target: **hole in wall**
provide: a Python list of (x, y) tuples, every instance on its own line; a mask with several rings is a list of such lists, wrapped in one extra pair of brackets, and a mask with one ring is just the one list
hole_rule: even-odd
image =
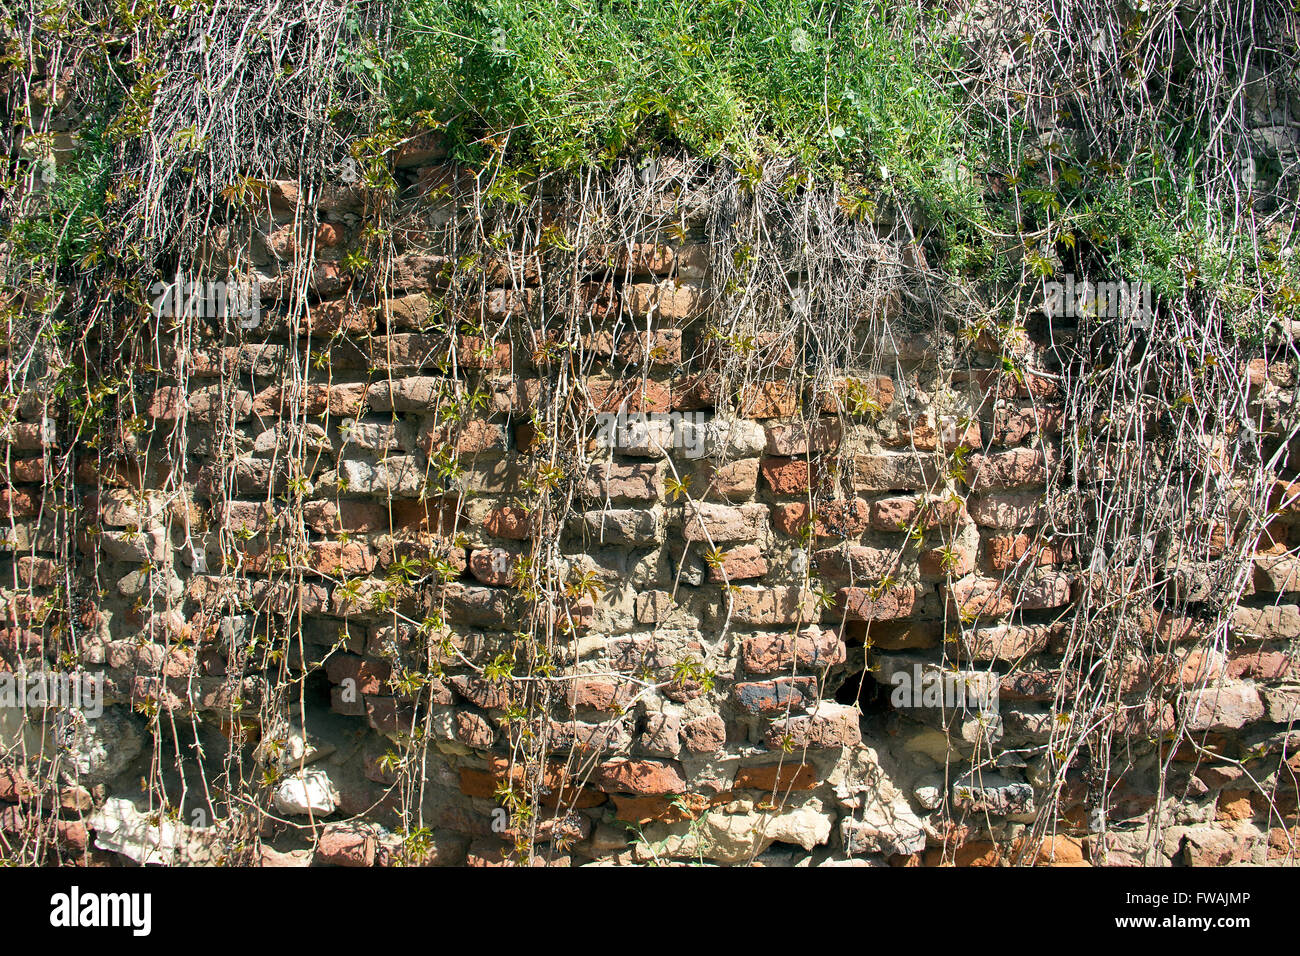
[(881, 683), (870, 672), (864, 670), (849, 674), (835, 691), (834, 698), (837, 703), (849, 705), (856, 703), (861, 707), (863, 714), (868, 716), (887, 713), (892, 710), (888, 686)]

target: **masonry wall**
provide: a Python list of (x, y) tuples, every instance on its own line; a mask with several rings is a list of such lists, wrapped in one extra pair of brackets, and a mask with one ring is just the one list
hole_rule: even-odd
[[(359, 294), (343, 262), (361, 233), (359, 200), (346, 190), (303, 205), (293, 183), (271, 183), (261, 228), (250, 237), (214, 234), (216, 255), (251, 248), (265, 301), (257, 328), (211, 322), (206, 339), (178, 343), (161, 322), (155, 361), (138, 370), (135, 415), (121, 422), (134, 456), (113, 461), (86, 451), (75, 474), (44, 475), (43, 451), (69, 445), (29, 399), (9, 435), (2, 502), (10, 525), (9, 616), (0, 656), (11, 671), (64, 653), (41, 602), (64, 582), (71, 594), (81, 667), (108, 676), (105, 716), (76, 722), (62, 746), (33, 714), (26, 745), (59, 763), (9, 760), (0, 784), (0, 826), (11, 841), (40, 828), (67, 861), (219, 862), (490, 865), (508, 860), (520, 828), (499, 811), (504, 785), (524, 783), (519, 729), (538, 685), (494, 677), (493, 665), (537, 613), (556, 615), (551, 703), (534, 727), (553, 753), (540, 780), (543, 806), (562, 810), (539, 829), (538, 858), (553, 864), (694, 859), (775, 865), (1043, 862), (1170, 865), (1282, 862), (1294, 856), (1296, 738), (1289, 728), (1300, 699), (1295, 563), (1286, 546), (1297, 510), (1284, 483), (1228, 646), (1204, 647), (1197, 617), (1133, 611), (1146, 644), (1122, 661), (1124, 719), (1140, 725), (1132, 770), (1108, 782), (1114, 800), (1103, 841), (1086, 770), (1072, 775), (1049, 833), (1028, 829), (1045, 800), (1063, 653), (1080, 587), (1076, 539), (1051, 532), (1081, 465), (1069, 453), (1061, 368), (1036, 324), (1016, 347), (1023, 374), (1004, 374), (1001, 346), (936, 330), (880, 332), (880, 315), (863, 315), (863, 368), (820, 383), (803, 375), (803, 343), (777, 334), (757, 340), (767, 376), (749, 384), (719, 374), (728, 345), (706, 337), (710, 252), (701, 242), (655, 235), (600, 257), (613, 270), (582, 285), (591, 330), (566, 346), (583, 358), (575, 367), (530, 338), (542, 277), (504, 259), (475, 305), (484, 333), (451, 333), (439, 309), (450, 253), (407, 240), (379, 297)], [(591, 428), (558, 462), (563, 508), (530, 510), (544, 439), (532, 414), (578, 366), (583, 379), (564, 383), (567, 415)], [(222, 788), (220, 757), (232, 748), (245, 775), (263, 774), (262, 816), (245, 810), (237, 837), (212, 818), (193, 755), (174, 740), (204, 742), (210, 779)], [(541, 611), (518, 584), (519, 559), (550, 552), (563, 558), (565, 598)], [(981, 673), (996, 707), (935, 706), (926, 693), (950, 672)], [(1261, 361), (1250, 369), (1256, 402), (1290, 403), (1295, 369)], [(55, 484), (85, 519), (74, 555), (56, 554)], [(294, 313), (286, 264), (304, 244), (315, 246), (304, 311)], [(1160, 740), (1183, 718), (1201, 746), (1181, 745), (1159, 790)], [(175, 800), (171, 818), (149, 819), (138, 778), (158, 779)], [(401, 168), (411, 186), (450, 178), (435, 150)], [(472, 414), (450, 422), (443, 409), (456, 388), (484, 395)], [(916, 688), (918, 706), (900, 705), (895, 687)], [(438, 469), (454, 457), (463, 473), (450, 482)]]

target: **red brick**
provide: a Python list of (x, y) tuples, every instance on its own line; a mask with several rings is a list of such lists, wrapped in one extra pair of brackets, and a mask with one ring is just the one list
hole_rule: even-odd
[(607, 792), (624, 792), (645, 795), (682, 794), (686, 792), (686, 782), (677, 764), (654, 760), (621, 758), (606, 762), (596, 768), (593, 779), (598, 788)]
[(764, 480), (773, 493), (779, 495), (793, 495), (810, 491), (810, 464), (806, 460), (787, 458), (767, 458), (762, 460), (760, 468)]
[(45, 587), (52, 586), (57, 580), (59, 565), (51, 559), (34, 557), (29, 555), (24, 555), (17, 559), (18, 582), (24, 586)]
[(328, 541), (324, 542), (313, 542), (309, 545), (308, 564), (311, 569), (323, 575), (360, 575), (367, 574), (374, 569), (376, 561), (373, 551), (366, 543), (356, 541), (342, 542)]
[(720, 564), (709, 566), (709, 580), (713, 583), (732, 582), (762, 577), (768, 573), (768, 564), (759, 547), (755, 545), (743, 545), (726, 550)]
[(36, 515), (40, 507), (39, 495), (13, 488), (0, 488), (0, 518), (17, 518), (28, 517)]
[(605, 413), (622, 411), (639, 413), (668, 412), (672, 404), (670, 389), (662, 383), (646, 379), (604, 380), (586, 379), (586, 390), (596, 411)]
[(474, 550), (469, 554), (468, 567), (475, 578), (484, 584), (495, 586), (508, 586), (514, 579), (514, 574), (519, 555), (515, 552), (500, 548)]
[(740, 707), (751, 714), (771, 714), (789, 711), (793, 713), (802, 712), (816, 700), (818, 692), (816, 679), (808, 676), (794, 677), (784, 676), (772, 680), (735, 683), (732, 687), (733, 698)]
[(894, 401), (895, 387), (892, 379), (886, 376), (847, 378), (836, 381), (830, 390), (821, 392), (818, 396), (818, 406), (820, 411), (828, 413), (861, 414), (875, 414), (888, 410)]
[(333, 501), (327, 500), (316, 500), (303, 503), (303, 523), (316, 532), (333, 535), (345, 532), (351, 534), (387, 531), (390, 524), (388, 507), (376, 503), (350, 500)]
[(865, 500), (855, 499), (841, 499), (817, 503), (814, 511), (804, 502), (775, 505), (773, 509), (773, 524), (783, 533), (794, 536), (802, 536), (811, 516), (815, 516), (813, 531), (814, 537), (854, 537), (866, 530), (869, 524), (871, 509)]
[(902, 531), (917, 525), (926, 530), (938, 527), (950, 527), (959, 523), (964, 512), (964, 505), (959, 499), (934, 497), (922, 498), (899, 498), (882, 499), (872, 503), (870, 513), (871, 528), (884, 531)]
[(1050, 436), (1059, 434), (1063, 417), (1063, 410), (1059, 408), (1040, 406), (1029, 406), (1021, 408), (1000, 407), (995, 411), (993, 427), (993, 442), (997, 444), (1016, 445), (1035, 435)]
[(864, 579), (877, 579), (898, 569), (898, 556), (897, 551), (849, 544), (817, 550), (812, 555), (814, 565), (819, 573), (825, 577), (837, 579), (847, 578)]
[(1073, 559), (1073, 547), (1069, 541), (1037, 541), (1028, 534), (1013, 535), (996, 535), (989, 538), (986, 544), (986, 557), (991, 570), (1001, 571), (1018, 564), (1025, 555), (1030, 554), (1030, 560), (1026, 561), (1026, 565), (1048, 566), (1064, 563)]
[(376, 836), (368, 828), (347, 823), (327, 824), (323, 831), (316, 849), (315, 861), (327, 865), (354, 867), (369, 867), (374, 865), (377, 845)]
[(739, 414), (745, 418), (760, 420), (794, 416), (799, 409), (799, 390), (788, 381), (753, 383), (742, 387), (739, 397)]
[(682, 359), (682, 333), (677, 330), (658, 330), (648, 333), (641, 331), (624, 333), (619, 340), (618, 357), (625, 363), (639, 365), (645, 362), (654, 365), (679, 366)]
[(517, 540), (527, 540), (536, 533), (537, 523), (533, 515), (522, 507), (514, 506), (504, 506), (493, 509), (484, 521), (484, 528), (487, 533), (495, 537)]
[(577, 678), (569, 682), (567, 701), (570, 707), (576, 710), (591, 710), (614, 713), (625, 707), (632, 697), (630, 685), (612, 680), (593, 678)]
[(331, 416), (342, 417), (355, 417), (362, 414), (367, 404), (366, 396), (368, 387), (365, 383), (334, 384), (329, 388), (328, 401), (328, 411)]
[(854, 490), (861, 492), (911, 491), (925, 490), (933, 486), (939, 481), (939, 470), (935, 462), (915, 454), (897, 454), (862, 456), (854, 459)]
[(918, 556), (918, 566), (922, 577), (962, 577), (975, 569), (975, 555), (974, 550), (953, 545), (947, 548), (935, 548), (924, 551)]
[(720, 752), (725, 748), (727, 735), (725, 723), (717, 713), (683, 721), (681, 731), (683, 748), (690, 753), (701, 754), (712, 754)]
[(453, 424), (443, 423), (435, 427), (428, 423), (422, 428), (419, 441), (421, 449), (427, 456), (432, 457), (450, 443), (458, 454), (472, 455), (490, 452), (504, 452), (506, 448), (505, 429), (503, 425), (475, 418)]
[(382, 695), (385, 683), (391, 675), (391, 666), (384, 661), (373, 661), (347, 654), (335, 654), (326, 661), (326, 673), (331, 683), (340, 685), (346, 680), (354, 681), (356, 691), (361, 695)]
[(751, 767), (742, 767), (737, 772), (734, 783), (735, 788), (761, 790), (771, 792), (802, 791), (815, 789), (821, 784), (816, 769), (812, 764), (793, 762)]
[(912, 614), (920, 597), (917, 591), (908, 587), (893, 588), (879, 593), (874, 589), (850, 587), (840, 589), (837, 596), (837, 611), (846, 614), (849, 620), (874, 621), (906, 617)]
[(759, 504), (751, 504), (734, 507), (704, 502), (691, 502), (686, 509), (684, 532), (685, 540), (689, 542), (711, 542), (715, 544), (726, 542), (752, 540), (758, 537), (766, 527), (769, 515), (768, 506)]
[(791, 673), (796, 667), (817, 668), (842, 663), (846, 658), (845, 646), (836, 630), (811, 625), (800, 630), (797, 635), (781, 634), (762, 634), (748, 636), (742, 639), (740, 657), (742, 666), (749, 672), (755, 674), (770, 674)]
[[(44, 459), (40, 458), (15, 459), (10, 466), (9, 476), (11, 481), (18, 483), (43, 483), (45, 479)], [(78, 479), (82, 480), (79, 467)], [(93, 483), (89, 480), (82, 483)]]
[(410, 531), (447, 535), (453, 534), (461, 524), (462, 519), (454, 499), (438, 499), (430, 498), (422, 501), (395, 499), (391, 502), (393, 528)]

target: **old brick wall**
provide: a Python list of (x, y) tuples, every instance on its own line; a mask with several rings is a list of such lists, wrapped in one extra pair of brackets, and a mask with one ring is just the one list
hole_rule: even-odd
[[(218, 252), (247, 247), (262, 278), (263, 317), (255, 329), (210, 323), (192, 342), (160, 333), (154, 362), (138, 370), (135, 417), (122, 422), (131, 458), (80, 455), (77, 473), (59, 476), (83, 519), (74, 556), (60, 558), (42, 453), (71, 442), (26, 406), (8, 435), (4, 504), (12, 553), (5, 667), (61, 652), (40, 603), (70, 579), (81, 667), (107, 674), (107, 714), (77, 729), (80, 766), (53, 796), (38, 784), (35, 765), (0, 779), (0, 807), (10, 834), (43, 818), (74, 853), (88, 844), (140, 856), (122, 832), (152, 754), (180, 812), (158, 855), (201, 861), (234, 857), (194, 782), (168, 733), (276, 770), (261, 782), (260, 861), (386, 864), (417, 845), (425, 863), (500, 863), (520, 833), (498, 808), (511, 781), (541, 799), (540, 858), (559, 863), (697, 858), (727, 863), (998, 863), (1021, 851), (1047, 795), (1060, 668), (1081, 583), (1078, 543), (1050, 511), (1083, 507), (1062, 491), (1084, 466), (1063, 445), (1062, 371), (1037, 326), (1013, 345), (1020, 374), (1005, 373), (1005, 344), (902, 323), (882, 335), (879, 315), (863, 315), (862, 365), (824, 381), (805, 369), (803, 342), (780, 334), (756, 339), (766, 373), (756, 380), (719, 375), (728, 345), (707, 336), (710, 249), (700, 240), (657, 234), (615, 252), (607, 278), (585, 282), (590, 330), (566, 344), (583, 362), (560, 361), (531, 332), (545, 284), (537, 269), (502, 258), (472, 305), (483, 329), (455, 328), (440, 310), (450, 253), (408, 237), (379, 296), (360, 292), (343, 263), (362, 230), (360, 200), (344, 189), (308, 205), (292, 183), (274, 184), (255, 234), (213, 236)], [(1135, 618), (1148, 652), (1112, 662), (1123, 676), (1119, 706), (1146, 748), (1113, 787), (1104, 847), (1086, 774), (1069, 775), (1052, 831), (1024, 861), (1203, 864), (1288, 859), (1295, 816), (1295, 741), (1288, 729), (1300, 698), (1295, 560), (1287, 548), (1296, 497), (1283, 484), (1228, 646), (1205, 646), (1195, 616)], [(999, 691), (995, 713), (895, 705), (895, 675), (986, 672)], [(551, 705), (536, 713), (536, 684), (503, 677), (491, 667), (540, 613), (556, 617)], [(554, 458), (534, 411), (563, 393), (567, 418), (588, 427)], [(548, 558), (575, 587), (539, 603), (519, 582), (520, 561)], [(1254, 401), (1290, 402), (1295, 369), (1261, 363), (1250, 370)], [(1163, 793), (1158, 789), (1158, 741), (1182, 719), (1196, 738), (1180, 745)], [(400, 167), (412, 186), (454, 178), (433, 150)], [(533, 509), (539, 465), (558, 463), (562, 508)], [(547, 767), (526, 767), (517, 732), (525, 724), (548, 738)], [(288, 265), (304, 243), (315, 246), (306, 289), (296, 289)], [(469, 414), (448, 418), (449, 395), (480, 393)], [(1153, 812), (1167, 827), (1151, 839)]]

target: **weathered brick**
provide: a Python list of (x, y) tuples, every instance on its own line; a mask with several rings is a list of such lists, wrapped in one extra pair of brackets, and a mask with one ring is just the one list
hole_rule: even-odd
[(845, 543), (838, 547), (818, 549), (812, 556), (815, 567), (822, 576), (834, 579), (853, 578), (859, 580), (876, 580), (898, 569), (898, 555), (895, 551)]
[(810, 489), (811, 471), (809, 462), (801, 459), (783, 458), (765, 458), (760, 465), (760, 470), (767, 486), (775, 495), (791, 495), (807, 493)]
[(1265, 717), (1265, 707), (1257, 690), (1250, 683), (1225, 681), (1185, 692), (1180, 703), (1180, 711), (1185, 716), (1187, 728), (1194, 732), (1235, 730)]
[(962, 577), (975, 569), (975, 552), (971, 549), (958, 546), (948, 546), (943, 548), (935, 548), (924, 551), (918, 556), (918, 568), (922, 577)]
[(754, 545), (742, 545), (726, 550), (718, 563), (710, 564), (708, 578), (713, 583), (731, 582), (764, 577), (768, 571), (768, 564), (760, 548)]
[(518, 622), (519, 611), (512, 593), (498, 588), (468, 586), (453, 582), (442, 586), (439, 591), (448, 619), (455, 622), (488, 628), (507, 629), (513, 628)]
[(507, 445), (504, 425), (476, 418), (459, 421), (454, 425), (444, 423), (438, 424), (428, 419), (421, 428), (418, 447), (431, 458), (449, 445), (459, 455), (476, 455), (495, 452), (505, 452)]
[(669, 321), (687, 320), (695, 317), (704, 309), (704, 297), (696, 286), (675, 281), (668, 281), (654, 284), (644, 283), (632, 284), (624, 287), (624, 299), (626, 306), (634, 316), (652, 315), (657, 318)]
[(991, 570), (1002, 571), (1019, 563), (1029, 554), (1025, 564), (1043, 566), (1060, 564), (1073, 560), (1073, 545), (1067, 540), (1040, 540), (1025, 534), (1011, 535), (993, 535), (986, 540), (986, 560)]
[(605, 762), (598, 766), (593, 775), (593, 781), (598, 788), (606, 792), (622, 792), (645, 795), (681, 794), (687, 791), (686, 781), (678, 765), (664, 761), (640, 759), (625, 759), (621, 758)]
[(751, 789), (782, 793), (788, 791), (801, 791), (814, 789), (821, 784), (816, 770), (812, 764), (793, 762), (740, 768), (737, 772), (734, 785), (738, 789)]
[(693, 486), (707, 497), (721, 499), (727, 501), (740, 501), (751, 497), (756, 491), (759, 468), (759, 460), (751, 458), (728, 462), (719, 466), (713, 462), (702, 463), (697, 472), (697, 478)]
[(59, 566), (54, 560), (44, 558), (25, 555), (19, 557), (16, 562), (19, 583), (26, 586), (43, 587), (52, 586), (58, 578)]
[(517, 540), (527, 540), (537, 533), (539, 526), (533, 514), (519, 506), (503, 506), (494, 509), (488, 514), (483, 523), (484, 529), (488, 534), (496, 537)]
[(35, 516), (40, 508), (40, 498), (38, 494), (14, 488), (0, 488), (0, 518), (8, 519)]
[(469, 554), (468, 567), (473, 576), (481, 583), (494, 586), (508, 586), (514, 579), (515, 568), (520, 556), (517, 552), (502, 548), (491, 548), (489, 549), (476, 549)]
[(691, 502), (686, 506), (685, 523), (683, 532), (686, 542), (710, 542), (714, 543), (753, 540), (761, 535), (768, 522), (769, 510), (766, 505), (752, 504), (735, 507), (705, 502)]
[(817, 683), (814, 677), (781, 677), (774, 680), (751, 682), (738, 682), (732, 686), (732, 694), (738, 705), (749, 713), (763, 715), (788, 711), (795, 713), (803, 712), (817, 698)]
[(893, 403), (896, 389), (893, 380), (886, 376), (871, 376), (859, 378), (851, 377), (837, 380), (829, 389), (820, 392), (818, 396), (818, 409), (825, 413), (856, 415), (869, 415), (880, 414), (888, 410)]
[(992, 436), (994, 444), (1015, 445), (1035, 436), (1050, 436), (1059, 434), (1064, 415), (1063, 408), (1047, 406), (1031, 406), (1015, 408), (1000, 406), (995, 410)]
[(761, 420), (794, 416), (799, 408), (799, 391), (793, 384), (787, 381), (751, 383), (742, 387), (738, 398), (739, 414), (744, 418)]
[(317, 862), (327, 865), (351, 867), (369, 867), (374, 865), (377, 845), (377, 840), (373, 831), (368, 827), (351, 823), (332, 823), (326, 825), (317, 844), (315, 858)]
[(316, 532), (333, 535), (341, 533), (356, 534), (383, 531), (389, 529), (389, 513), (387, 507), (376, 503), (350, 500), (333, 501), (327, 500), (316, 500), (303, 503), (303, 523)]
[(843, 612), (849, 620), (868, 621), (890, 620), (911, 615), (921, 597), (915, 589), (908, 587), (895, 587), (882, 592), (872, 589), (857, 587), (840, 588), (837, 597), (836, 612)]
[(662, 496), (662, 482), (659, 472), (659, 466), (651, 463), (622, 464), (610, 462), (598, 462), (591, 467), (579, 486), (579, 492), (584, 498), (595, 499), (607, 497), (612, 500), (655, 501)]
[(810, 422), (769, 422), (766, 426), (766, 450), (769, 455), (780, 456), (797, 456), (811, 454), (833, 454), (840, 445), (842, 430), (838, 419), (825, 418)]
[(639, 592), (636, 597), (635, 614), (637, 622), (641, 624), (647, 624), (658, 623), (667, 618), (673, 604), (671, 592), (652, 590)]
[(385, 683), (391, 675), (391, 666), (385, 662), (369, 660), (351, 655), (337, 654), (330, 657), (326, 663), (326, 673), (331, 683), (338, 685), (349, 680), (353, 682), (353, 689), (361, 695), (378, 695), (383, 693)]
[(309, 545), (307, 563), (309, 568), (317, 573), (325, 575), (360, 575), (367, 574), (374, 569), (376, 562), (375, 554), (368, 544), (357, 541), (339, 542), (327, 541), (325, 542), (313, 542)]
[(943, 621), (922, 621), (903, 619), (894, 620), (878, 620), (871, 622), (866, 637), (872, 646), (881, 650), (900, 650), (925, 649), (939, 646), (943, 642), (945, 635)]
[(619, 360), (634, 365), (647, 364), (665, 366), (678, 366), (682, 360), (682, 333), (677, 329), (661, 329), (649, 332), (641, 331), (624, 333), (620, 338), (617, 353)]
[(763, 634), (746, 636), (742, 639), (740, 656), (742, 667), (750, 673), (765, 675), (791, 672), (795, 668), (817, 668), (843, 663), (846, 658), (845, 646), (837, 630), (811, 625), (800, 630), (797, 635), (781, 634)]
[(1052, 628), (1045, 625), (1015, 625), (1009, 624), (975, 629), (970, 636), (971, 657), (975, 660), (993, 660), (1016, 661), (1044, 650), (1053, 634)]
[(391, 502), (392, 528), (415, 533), (423, 532), (446, 535), (452, 535), (461, 524), (462, 519), (455, 499), (426, 498), (418, 501), (395, 500)]
[(1262, 608), (1239, 607), (1233, 611), (1231, 618), (1232, 629), (1239, 634), (1274, 640), (1289, 640), (1300, 636), (1300, 607), (1293, 605), (1276, 605)]
[(570, 707), (579, 710), (592, 710), (608, 712), (616, 712), (622, 710), (630, 701), (633, 695), (633, 688), (629, 683), (603, 678), (577, 678), (568, 682), (567, 702)]
[(984, 494), (973, 496), (967, 501), (967, 508), (973, 520), (980, 526), (1003, 530), (1014, 530), (1042, 523), (1047, 516), (1041, 493), (1033, 492), (1007, 492)]
[(918, 491), (932, 488), (939, 481), (940, 470), (935, 462), (921, 456), (909, 454), (888, 454), (856, 457), (854, 461), (854, 490), (860, 492)]
[(1041, 484), (1047, 480), (1048, 461), (1041, 450), (1019, 448), (992, 454), (971, 456), (967, 470), (966, 481), (973, 492), (981, 492), (989, 489)]
[(447, 683), (462, 697), (484, 710), (507, 710), (520, 693), (516, 686), (507, 680), (489, 680), (473, 675), (455, 675), (447, 679)]
[(632, 509), (606, 509), (599, 511), (589, 511), (577, 517), (576, 524), (580, 531), (599, 542), (609, 544), (642, 545), (654, 543), (660, 538), (659, 514), (655, 511)]
[(856, 537), (868, 528), (870, 521), (871, 507), (865, 500), (854, 498), (817, 502), (811, 509), (806, 501), (775, 505), (772, 513), (774, 526), (786, 535), (802, 536), (811, 523), (813, 535), (820, 538), (837, 537)]
[(660, 413), (669, 411), (672, 404), (670, 388), (663, 383), (648, 379), (633, 379), (613, 380), (588, 378), (585, 384), (587, 393), (596, 411), (602, 413), (626, 412), (633, 413)]
[(916, 526), (926, 529), (954, 526), (959, 523), (965, 512), (962, 500), (954, 498), (921, 497), (917, 498), (889, 498), (877, 500), (871, 504), (870, 517), (871, 527), (883, 531), (900, 531)]
[(786, 586), (764, 587), (739, 586), (726, 592), (726, 605), (719, 610), (719, 616), (725, 616), (729, 610), (732, 621), (737, 624), (753, 625), (791, 624), (818, 620), (820, 613), (820, 608), (815, 595), (808, 591)]
[(813, 713), (774, 720), (765, 733), (766, 745), (773, 750), (791, 748), (796, 753), (803, 749), (833, 749), (856, 745), (861, 742), (861, 736), (858, 711), (854, 707), (821, 702)]
[(369, 407), (376, 412), (395, 411), (400, 412), (425, 411), (436, 409), (444, 397), (449, 395), (452, 390), (447, 379), (440, 377), (414, 376), (389, 380), (380, 380), (370, 384), (366, 397)]
[(722, 751), (726, 747), (727, 733), (726, 724), (719, 714), (710, 714), (702, 717), (692, 718), (682, 722), (682, 736), (683, 748), (692, 754), (713, 754)]

